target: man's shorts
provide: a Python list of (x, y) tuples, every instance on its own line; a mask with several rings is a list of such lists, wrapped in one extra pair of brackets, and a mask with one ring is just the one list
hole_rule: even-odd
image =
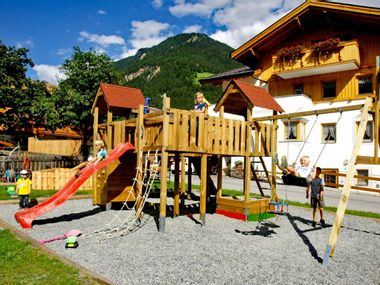
[(324, 206), (324, 201), (320, 201), (319, 199), (315, 197), (311, 197), (310, 203), (312, 208), (316, 208), (318, 207), (320, 209), (324, 207), (325, 205)]

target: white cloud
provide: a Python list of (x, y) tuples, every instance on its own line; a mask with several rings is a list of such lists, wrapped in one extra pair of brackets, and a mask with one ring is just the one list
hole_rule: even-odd
[(215, 10), (225, 7), (231, 3), (231, 0), (202, 0), (195, 3), (191, 2), (186, 2), (186, 0), (176, 0), (174, 5), (169, 8), (170, 13), (178, 17), (183, 17), (189, 15), (194, 15), (202, 17), (210, 17)]
[(101, 15), (105, 15), (108, 13), (105, 11), (100, 9), (101, 10), (99, 10), (96, 12)]
[(57, 54), (57, 55), (61, 56), (65, 56), (69, 54), (71, 51), (71, 49), (69, 48), (65, 49), (58, 49)]
[(157, 9), (161, 8), (163, 4), (163, 0), (153, 0), (152, 2), (152, 6), (156, 9)]
[(21, 42), (17, 42), (16, 44), (16, 48), (32, 48), (34, 46), (33, 39), (34, 38), (30, 37), (28, 39)]
[(236, 48), (260, 32), (299, 5), (305, 0), (253, 0), (249, 1), (245, 0), (201, 0), (197, 1), (181, 0), (176, 0), (174, 6), (169, 8), (170, 12), (177, 17), (181, 17), (189, 15), (194, 15), (200, 17), (209, 17), (219, 29), (214, 32), (210, 37)]
[(198, 25), (190, 25), (192, 26), (187, 26), (183, 29), (183, 33), (201, 33), (202, 29), (202, 26)]
[(32, 69), (36, 71), (38, 79), (53, 84), (57, 84), (59, 79), (64, 79), (66, 78), (64, 74), (60, 71), (59, 66), (48, 65), (44, 64), (36, 64)]
[(132, 33), (130, 41), (131, 45), (135, 49), (150, 47), (159, 43), (167, 38), (173, 34), (165, 32), (170, 28), (170, 24), (158, 22), (154, 20), (149, 20), (147, 21), (132, 21), (131, 26), (132, 24), (132, 30), (131, 28)]
[(125, 45), (125, 42), (123, 38), (119, 36), (115, 35), (104, 35), (92, 34), (85, 31), (81, 31), (80, 34), (80, 40), (85, 40), (88, 42), (92, 42), (102, 47), (107, 47), (110, 45)]

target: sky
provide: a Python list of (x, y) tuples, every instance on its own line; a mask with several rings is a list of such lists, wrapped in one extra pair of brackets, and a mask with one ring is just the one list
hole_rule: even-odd
[[(215, 39), (232, 47), (237, 48), (301, 4), (305, 0), (123, 0), (0, 0), (0, 41), (7, 46), (24, 47), (29, 49), (28, 55), (36, 65), (27, 71), (30, 78), (43, 80), (56, 85), (58, 79), (64, 78), (59, 68), (64, 61), (72, 55), (73, 47), (77, 46), (86, 51), (91, 49), (99, 53), (105, 53), (115, 61), (133, 55), (141, 48), (154, 46), (169, 37), (183, 33), (197, 32), (206, 34)], [(380, 7), (380, 0), (340, 0), (344, 2), (368, 6)]]

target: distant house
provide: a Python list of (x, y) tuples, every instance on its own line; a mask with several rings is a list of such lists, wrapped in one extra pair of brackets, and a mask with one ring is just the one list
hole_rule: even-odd
[[(303, 3), (292, 11), (232, 52), (231, 57), (247, 66), (244, 73), (227, 72), (205, 79), (204, 83), (222, 84), (225, 88), (231, 79), (235, 78), (266, 89), (287, 113), (309, 110), (313, 110), (362, 104), (366, 96), (379, 97), (378, 71), (380, 65), (376, 57), (380, 55), (380, 8), (312, 0)], [(361, 116), (360, 111), (348, 111), (340, 116), (339, 112), (334, 114), (294, 118), (290, 120), (283, 120), (278, 129), (278, 152), (280, 156), (287, 155), (290, 163), (303, 154), (310, 155), (312, 164), (319, 156), (318, 165), (327, 170), (344, 172), (355, 142), (355, 135)], [(373, 141), (375, 133), (372, 117), (366, 129), (361, 154), (371, 156), (374, 151)], [(380, 166), (359, 164), (356, 169), (359, 174), (372, 176), (380, 175)], [(253, 116), (259, 117), (272, 114), (261, 109), (253, 111)], [(332, 184), (337, 182), (334, 176), (326, 177)], [(357, 180), (358, 185), (367, 185), (368, 181)], [(373, 182), (372, 187), (380, 187), (379, 182)], [(308, 141), (304, 143), (308, 135)]]

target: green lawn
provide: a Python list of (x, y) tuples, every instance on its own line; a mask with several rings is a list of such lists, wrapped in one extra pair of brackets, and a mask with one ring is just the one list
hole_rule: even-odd
[(7, 230), (0, 230), (0, 279), (2, 284), (47, 284), (51, 285), (58, 284), (79, 284), (99, 284), (99, 283), (87, 276), (85, 276), (76, 269), (66, 265), (56, 258), (51, 257), (37, 249), (27, 242), (19, 240)]
[[(33, 189), (31, 194), (30, 197), (33, 198), (50, 197), (54, 195), (54, 194), (58, 192), (57, 190), (35, 190)], [(11, 199), (7, 193), (6, 190), (6, 186), (2, 185), (0, 185), (0, 200), (9, 200)], [(88, 195), (92, 194), (92, 190), (79, 190), (81, 191), (77, 191), (74, 195)]]

